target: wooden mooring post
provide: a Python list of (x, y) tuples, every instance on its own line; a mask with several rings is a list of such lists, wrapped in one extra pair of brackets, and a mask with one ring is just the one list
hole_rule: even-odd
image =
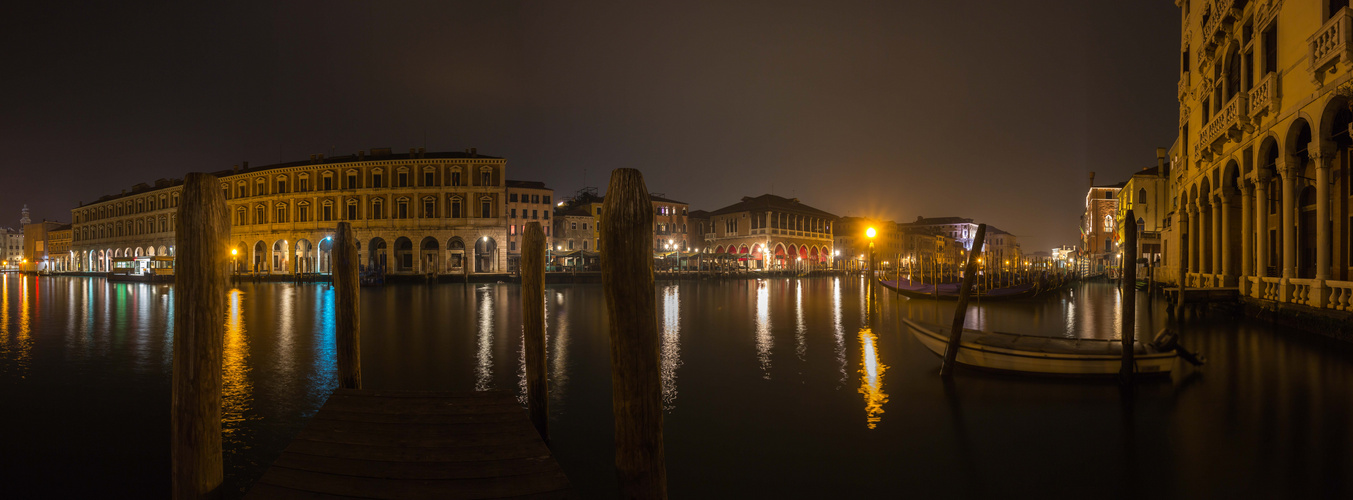
[(1120, 373), (1121, 381), (1126, 384), (1130, 384), (1133, 380), (1133, 375), (1135, 371), (1134, 353), (1135, 333), (1136, 264), (1137, 256), (1137, 224), (1133, 211), (1129, 209), (1126, 213), (1123, 230), (1124, 234), (1123, 256), (1121, 270), (1122, 279), (1121, 286), (1122, 301), (1121, 322), (1122, 365)]
[(606, 249), (601, 258), (603, 287), (608, 309), (611, 344), (613, 406), (616, 452), (615, 459), (621, 496), (630, 499), (665, 499), (667, 495), (663, 438), (663, 421), (653, 268), (652, 205), (641, 173), (635, 169), (615, 169), (612, 174), (603, 206), (600, 247)]
[(972, 287), (974, 283), (978, 257), (982, 252), (985, 238), (986, 224), (979, 224), (974, 240), (974, 248), (969, 252), (967, 261), (951, 328), (949, 340), (941, 366), (940, 373), (942, 379), (947, 380), (951, 379), (955, 368), (957, 352), (959, 350), (966, 312)]
[(524, 231), (519, 269), (521, 276), (521, 294), (527, 387), (527, 405), (531, 421), (543, 440), (548, 444), (548, 371), (546, 357), (544, 313), (544, 256), (546, 244), (543, 231), (539, 222), (530, 222)]
[(333, 274), (335, 297), (335, 334), (338, 375), (341, 389), (361, 389), (360, 335), (359, 328), (360, 323), (358, 257), (358, 252), (353, 231), (349, 222), (338, 222), (333, 251)]
[(220, 498), (223, 475), (221, 421), (222, 360), (226, 310), (226, 291), (229, 286), (229, 217), (217, 177), (202, 173), (190, 173), (185, 176), (176, 224), (177, 244), (174, 301), (175, 306), (172, 372), (171, 447), (172, 497), (176, 499)]

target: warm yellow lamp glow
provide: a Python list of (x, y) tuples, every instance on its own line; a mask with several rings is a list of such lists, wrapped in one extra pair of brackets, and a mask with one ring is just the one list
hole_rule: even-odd
[(870, 238), (874, 238), (876, 235), (876, 231), (873, 227), (869, 227), (866, 231), (866, 236)]
[(231, 249), (231, 254), (232, 256), (236, 256), (238, 254), (238, 250), (234, 248)]

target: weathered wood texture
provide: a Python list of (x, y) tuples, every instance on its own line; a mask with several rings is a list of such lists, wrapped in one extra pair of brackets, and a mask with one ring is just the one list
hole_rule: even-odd
[(177, 244), (174, 297), (175, 304), (172, 373), (171, 439), (172, 443), (172, 497), (178, 499), (219, 498), (223, 476), (221, 430), (222, 357), (230, 258), (228, 253), (230, 230), (227, 210), (217, 178), (209, 174), (190, 173), (185, 176), (176, 223)]
[(666, 499), (666, 483), (657, 326), (653, 271), (652, 205), (641, 173), (634, 169), (615, 169), (612, 174), (603, 207), (600, 231), (603, 288), (608, 308), (611, 346), (613, 407), (616, 449), (615, 460), (622, 498), (638, 499)]
[(1124, 243), (1122, 247), (1121, 272), (1122, 279), (1120, 284), (1122, 299), (1121, 323), (1122, 341), (1122, 365), (1120, 374), (1124, 383), (1131, 383), (1135, 370), (1134, 365), (1136, 274), (1137, 248), (1137, 224), (1133, 210), (1128, 210), (1125, 215), (1123, 231), (1124, 237)]
[(333, 250), (333, 274), (335, 297), (335, 334), (338, 375), (341, 389), (361, 389), (360, 334), (359, 327), (360, 323), (358, 257), (357, 243), (349, 222), (338, 222)]
[(548, 444), (548, 389), (547, 384), (548, 372), (546, 360), (544, 305), (544, 286), (545, 236), (539, 222), (532, 222), (527, 225), (523, 236), (520, 265), (522, 280), (521, 294), (527, 386), (527, 405), (531, 420), (543, 440)]
[(955, 369), (957, 352), (959, 350), (966, 312), (977, 269), (977, 258), (983, 252), (986, 228), (986, 224), (979, 224), (973, 242), (973, 248), (969, 251), (966, 265), (952, 324), (950, 330), (950, 337), (941, 366), (940, 374), (943, 379), (950, 379)]
[(577, 498), (568, 480), (513, 395), (504, 391), (453, 393), (403, 392), (338, 389), (247, 494), (248, 499), (296, 498), (457, 499), (538, 498)]

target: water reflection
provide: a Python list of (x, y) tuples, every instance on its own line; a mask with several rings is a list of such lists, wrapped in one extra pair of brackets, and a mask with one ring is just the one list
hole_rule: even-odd
[(869, 429), (874, 429), (881, 420), (881, 416), (884, 412), (883, 405), (887, 403), (888, 396), (883, 390), (883, 375), (888, 367), (880, 362), (877, 350), (877, 337), (869, 327), (863, 327), (859, 333), (862, 360), (860, 373), (862, 377), (859, 393), (864, 396), (865, 404), (866, 423)]
[(804, 320), (803, 297), (803, 280), (795, 280), (795, 289), (796, 293), (795, 298), (796, 324), (796, 353), (800, 361), (806, 361), (806, 336), (807, 328)]
[[(556, 317), (554, 334), (550, 339), (552, 343), (549, 350), (552, 357), (550, 367), (549, 388), (550, 404), (557, 409), (566, 399), (569, 376), (568, 354), (569, 342), (569, 317), (566, 308), (562, 307), (563, 301), (563, 294), (555, 292), (555, 306), (553, 310)], [(551, 309), (547, 302), (546, 318), (548, 322)]]
[(494, 312), (493, 298), (490, 287), (485, 286), (478, 289), (478, 302), (480, 307), (478, 313), (477, 345), (478, 349), (477, 357), (475, 391), (484, 391), (493, 389), (493, 346), (494, 324), (493, 316)]
[(838, 388), (845, 383), (847, 377), (846, 366), (846, 359), (844, 329), (842, 321), (842, 303), (841, 278), (831, 278), (831, 311), (833, 319), (833, 334), (835, 345), (835, 352), (838, 363), (840, 376)]
[(330, 391), (338, 385), (336, 358), (335, 296), (333, 287), (329, 286), (321, 290), (318, 300), (319, 307), (315, 309), (316, 313), (313, 321), (316, 328), (317, 340), (314, 344), (314, 357), (310, 374), (312, 382), (309, 386), (311, 399), (326, 399)]
[(757, 280), (756, 299), (755, 334), (757, 355), (764, 379), (770, 380), (771, 354), (773, 343), (769, 311), (769, 283), (764, 280)]
[(250, 410), (253, 387), (249, 377), (251, 369), (249, 362), (249, 346), (242, 306), (244, 293), (238, 289), (233, 289), (228, 293), (227, 304), (227, 313), (223, 346), (222, 383), (222, 434), (228, 441), (241, 431), (241, 426), (246, 420), (245, 414)]
[(662, 305), (663, 313), (660, 333), (661, 337), (661, 383), (664, 409), (671, 412), (675, 407), (675, 400), (677, 395), (676, 380), (676, 371), (681, 366), (680, 351), (680, 306), (679, 285), (673, 284), (664, 287), (662, 293)]

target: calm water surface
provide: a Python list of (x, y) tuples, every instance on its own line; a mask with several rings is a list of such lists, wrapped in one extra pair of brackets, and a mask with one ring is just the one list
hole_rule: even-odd
[[(1203, 369), (1182, 368), (1170, 379), (1125, 396), (1116, 385), (1018, 378), (962, 371), (948, 388), (938, 380), (938, 359), (909, 335), (898, 318), (948, 323), (954, 303), (901, 299), (884, 291), (872, 306), (856, 277), (751, 281), (659, 282), (658, 297), (669, 479), (672, 497), (826, 497), (845, 493), (878, 495), (1107, 497), (1155, 495), (1167, 498), (1257, 497), (1348, 497), (1353, 494), (1353, 356), (1347, 346), (1218, 313), (1185, 323), (1185, 343), (1211, 360)], [(59, 497), (110, 491), (133, 497), (162, 497), (168, 493), (172, 286), (115, 283), (93, 278), (3, 276), (0, 282), (0, 497)], [(251, 485), (336, 386), (331, 292), (325, 285), (245, 284), (229, 292), (224, 371), (226, 489), (237, 497)], [(510, 284), (446, 285), (362, 289), (363, 383), (370, 389), (525, 391), (518, 288)], [(553, 446), (557, 459), (586, 497), (614, 497), (608, 330), (600, 285), (552, 285), (546, 288)], [(1087, 284), (1060, 296), (1025, 302), (976, 304), (969, 314), (969, 327), (1057, 336), (1116, 337), (1120, 296), (1111, 284)], [(1163, 308), (1138, 307), (1143, 335), (1167, 324)]]

